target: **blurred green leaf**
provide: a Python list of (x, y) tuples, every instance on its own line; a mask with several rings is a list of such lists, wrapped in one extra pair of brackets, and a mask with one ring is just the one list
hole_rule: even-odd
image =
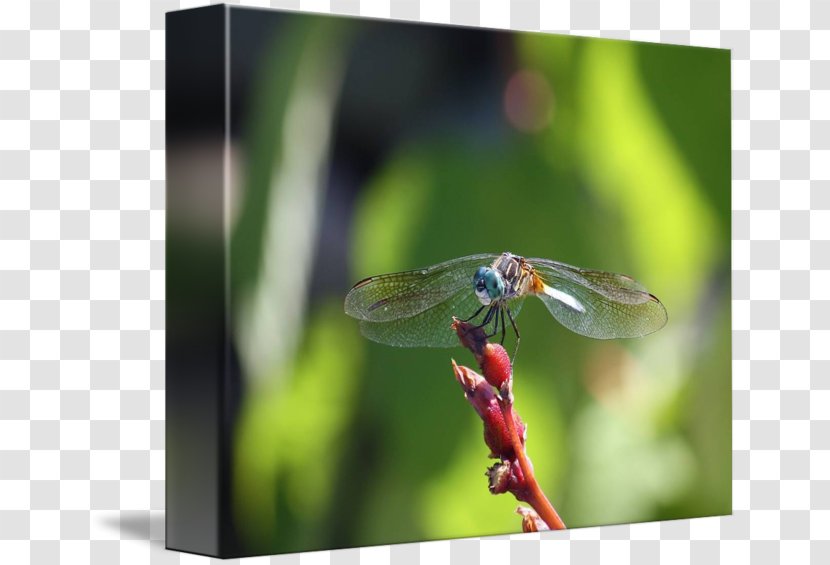
[[(342, 315), (340, 303), (330, 302), (316, 313), (310, 322), (307, 336), (287, 385), (258, 389), (256, 395), (249, 395), (236, 429), (234, 484), (236, 499), (236, 514), (247, 527), (242, 532), (252, 546), (266, 549), (276, 544), (286, 551), (325, 547), (317, 530), (325, 526), (324, 519), (338, 478), (340, 457), (354, 440), (349, 434), (350, 424), (357, 402), (356, 396), (359, 385), (358, 370), (361, 353), (358, 338)], [(277, 515), (277, 499), (282, 501), (286, 515)]]

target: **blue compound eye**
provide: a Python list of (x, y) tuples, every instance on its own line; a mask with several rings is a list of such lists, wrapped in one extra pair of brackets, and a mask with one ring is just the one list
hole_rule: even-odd
[(491, 270), (486, 267), (480, 267), (476, 272), (473, 278), (473, 283), (476, 291), (485, 290), (486, 286), (486, 282), (485, 280), (487, 272)]
[(493, 269), (488, 267), (480, 267), (476, 272), (473, 278), (473, 283), (476, 295), (482, 304), (487, 305), (492, 301), (501, 298), (504, 292), (504, 283), (499, 273)]
[(485, 273), (484, 278), (485, 286), (488, 291), (491, 298), (495, 299), (499, 297), (503, 294), (504, 286), (502, 279), (496, 271), (491, 269)]

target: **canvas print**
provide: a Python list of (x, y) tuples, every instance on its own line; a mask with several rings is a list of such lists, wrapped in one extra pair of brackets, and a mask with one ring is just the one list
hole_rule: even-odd
[(726, 50), (216, 6), (167, 14), (168, 226), (167, 512), (169, 548), (223, 556), (282, 553), (728, 514), (731, 510), (730, 57)]

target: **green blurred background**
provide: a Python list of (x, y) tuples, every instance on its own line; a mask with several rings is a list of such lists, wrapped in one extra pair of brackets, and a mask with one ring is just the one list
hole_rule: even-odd
[(234, 11), (232, 30), (234, 200), (231, 247), (234, 347), (239, 369), (232, 436), (231, 491), (237, 538), (249, 552), (281, 552), (520, 532), (513, 496), (489, 494), (484, 471), (490, 463), (479, 420), (453, 378), (449, 359), (476, 366), (464, 349), (401, 349), (374, 344), (360, 335), (357, 322), (343, 314), (343, 298), (352, 284), (365, 276), (421, 267), (469, 254), (506, 251), (632, 275), (663, 301), (670, 316), (666, 328), (638, 340), (594, 341), (558, 326), (540, 301), (528, 300), (518, 320), (523, 340), (515, 369), (516, 407), (528, 426), (528, 450), (542, 488), (570, 527), (731, 513), (730, 116), (729, 51), (616, 41), (259, 12)]

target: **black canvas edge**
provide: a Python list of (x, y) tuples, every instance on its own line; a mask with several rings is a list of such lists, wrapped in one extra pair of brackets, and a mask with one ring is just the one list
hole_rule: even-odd
[[(183, 179), (174, 164), (177, 144), (206, 130), (227, 133), (227, 76), (223, 73), (221, 82), (199, 85), (205, 92), (197, 102), (184, 97), (189, 75), (178, 71), (195, 64), (227, 67), (227, 7), (222, 4), (166, 13), (166, 70), (165, 74), (167, 203), (166, 210), (166, 315), (166, 483), (166, 547), (172, 550), (227, 558), (227, 492), (223, 493), (227, 477), (226, 417), (224, 413), (228, 339), (227, 300), (227, 253), (208, 265), (171, 259), (171, 229), (188, 222), (188, 207), (171, 205), (171, 196)], [(225, 219), (226, 143), (222, 143), (203, 160), (216, 171), (204, 176), (212, 180), (200, 188), (212, 221), (226, 242)], [(197, 299), (204, 309), (205, 325), (197, 336), (189, 332), (193, 322), (180, 319), (181, 311), (174, 302), (178, 296), (195, 291), (197, 286), (210, 289)], [(201, 370), (193, 370), (194, 342), (206, 358)]]

